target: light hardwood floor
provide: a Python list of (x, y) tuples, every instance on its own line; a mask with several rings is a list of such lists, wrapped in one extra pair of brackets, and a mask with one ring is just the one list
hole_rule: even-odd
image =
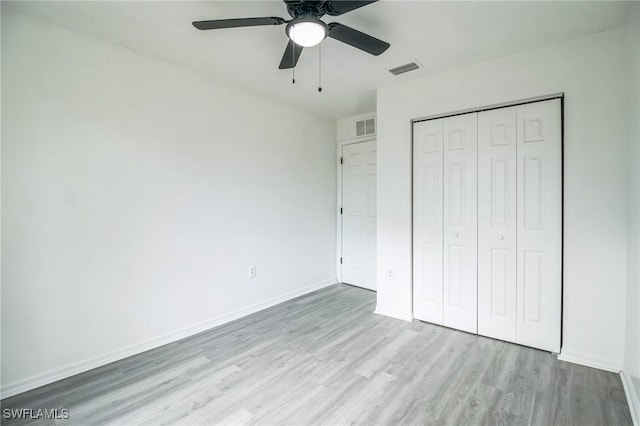
[[(463, 425), (484, 424), (519, 425), (631, 425), (631, 420), (620, 378), (615, 374), (559, 361), (552, 354), (417, 321), (410, 323), (374, 314), (375, 293), (345, 285), (336, 285), (197, 335), (2, 401), (2, 408), (67, 408), (71, 418), (56, 423), (65, 425), (256, 424), (360, 424)], [(6, 425), (27, 424), (23, 421), (4, 421)], [(33, 424), (55, 424), (39, 421)]]

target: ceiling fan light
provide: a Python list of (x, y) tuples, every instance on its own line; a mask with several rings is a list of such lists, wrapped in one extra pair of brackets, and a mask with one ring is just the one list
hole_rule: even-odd
[(304, 47), (311, 47), (317, 45), (326, 37), (327, 33), (326, 25), (319, 21), (299, 21), (297, 22), (292, 22), (288, 29), (288, 34), (292, 41), (298, 45)]

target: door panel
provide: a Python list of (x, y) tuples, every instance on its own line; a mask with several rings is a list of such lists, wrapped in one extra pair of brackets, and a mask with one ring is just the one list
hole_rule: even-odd
[(477, 333), (477, 113), (472, 113), (445, 118), (443, 123), (444, 151), (443, 161), (444, 169), (444, 215), (443, 238), (444, 249), (443, 265), (443, 325), (470, 332)]
[(516, 107), (509, 107), (478, 113), (478, 334), (513, 342), (516, 340)]
[(443, 286), (442, 257), (443, 189), (442, 185), (443, 161), (443, 119), (414, 123), (413, 132), (414, 195), (413, 234), (413, 271), (414, 294), (413, 301), (414, 317), (426, 321), (442, 325), (443, 315), (442, 295)]
[(351, 284), (374, 290), (376, 289), (376, 148), (375, 141), (344, 145), (342, 153), (343, 158), (342, 241), (342, 281)]
[(517, 106), (517, 159), (518, 163), (517, 214), (517, 343), (556, 352), (560, 351), (561, 291), (561, 241), (562, 236), (561, 163), (561, 108), (560, 99), (546, 101)]

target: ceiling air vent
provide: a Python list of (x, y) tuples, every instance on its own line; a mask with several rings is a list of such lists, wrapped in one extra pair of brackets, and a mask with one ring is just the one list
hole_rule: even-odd
[(414, 62), (413, 62), (406, 64), (390, 69), (389, 68), (389, 72), (396, 76), (404, 73), (418, 69), (419, 69), (419, 65)]

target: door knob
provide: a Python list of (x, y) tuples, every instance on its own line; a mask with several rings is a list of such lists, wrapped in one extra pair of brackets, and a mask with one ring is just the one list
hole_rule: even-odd
[(500, 242), (501, 241), (504, 239), (503, 235), (498, 235), (497, 238)]
[(459, 237), (459, 233), (456, 232), (453, 234), (454, 238), (458, 238)]

